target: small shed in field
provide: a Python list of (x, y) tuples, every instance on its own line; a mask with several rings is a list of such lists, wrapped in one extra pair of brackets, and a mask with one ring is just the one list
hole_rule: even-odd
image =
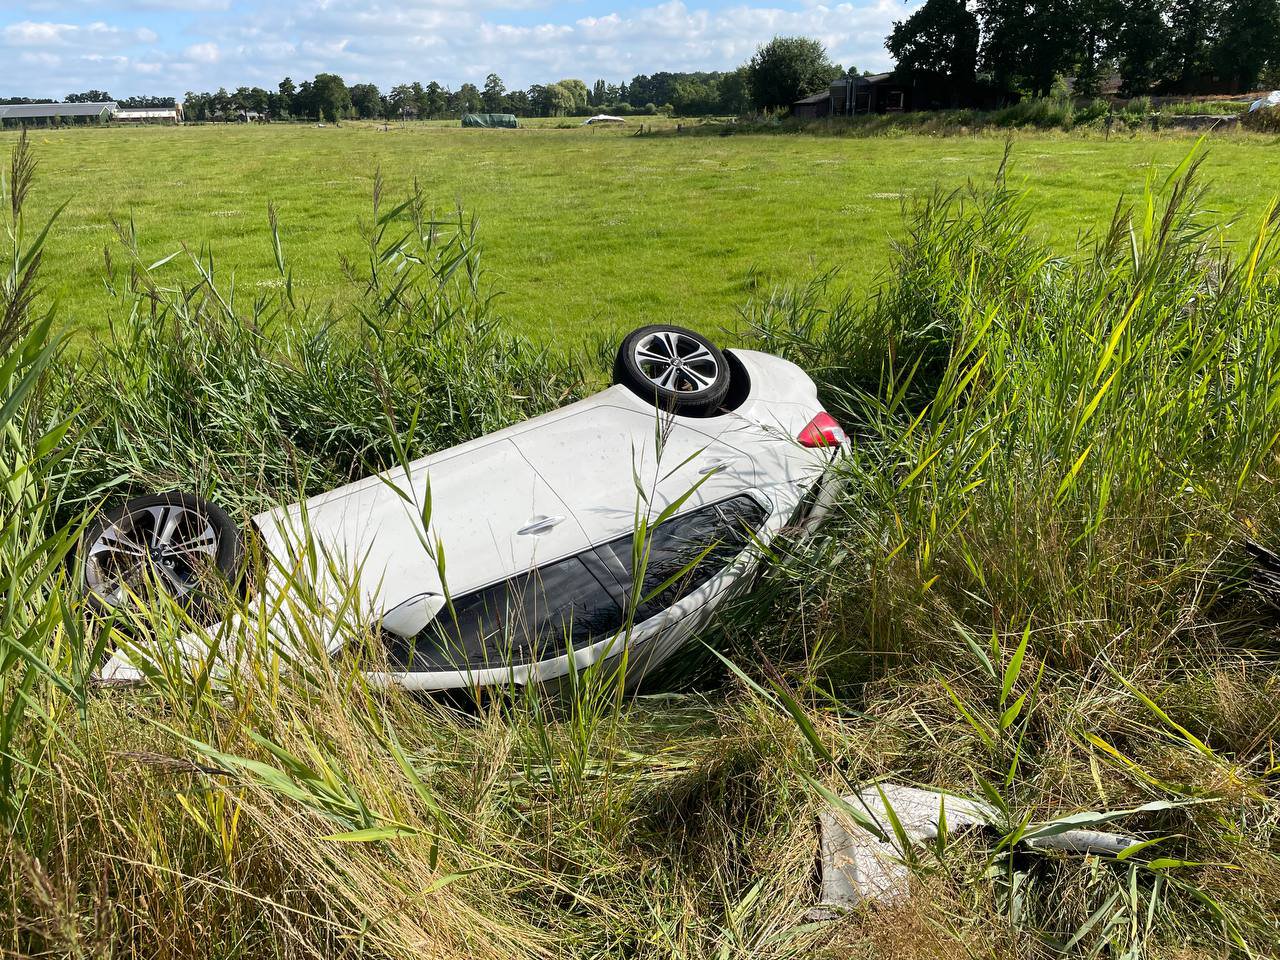
[(462, 115), (461, 122), (462, 127), (501, 128), (517, 128), (519, 124), (515, 115), (507, 113), (471, 113)]
[(827, 116), (831, 113), (832, 99), (830, 90), (823, 90), (822, 92), (800, 99), (793, 104), (791, 112), (793, 117), (800, 119), (817, 119)]

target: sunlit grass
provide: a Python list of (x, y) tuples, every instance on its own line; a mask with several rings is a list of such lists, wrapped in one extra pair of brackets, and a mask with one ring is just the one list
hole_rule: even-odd
[[(444, 214), (460, 203), (478, 217), (486, 239), (486, 266), (515, 329), (549, 344), (582, 343), (601, 331), (616, 334), (648, 322), (672, 321), (714, 332), (735, 325), (744, 298), (772, 283), (807, 277), (817, 269), (839, 265), (842, 279), (862, 293), (889, 264), (887, 240), (900, 232), (902, 201), (990, 177), (1000, 159), (1004, 135), (840, 139), (794, 136), (632, 136), (640, 123), (670, 126), (669, 120), (632, 117), (626, 129), (558, 129), (546, 124), (519, 130), (465, 130), (450, 124), (307, 126), (226, 126), (35, 131), (45, 186), (33, 202), (39, 214), (68, 199), (60, 230), (50, 241), (44, 279), (60, 302), (60, 318), (81, 333), (101, 334), (112, 304), (102, 286), (103, 250), (116, 244), (113, 223), (133, 216), (143, 258), (151, 264), (181, 247), (208, 244), (236, 279), (236, 296), (245, 303), (268, 292), (275, 281), (267, 218), (269, 201), (279, 212), (301, 296), (319, 303), (351, 297), (339, 261), (360, 254), (356, 223), (365, 213), (375, 169), (395, 192), (408, 192), (416, 179), (429, 206)], [(1035, 192), (1038, 230), (1065, 251), (1081, 230), (1104, 226), (1117, 195), (1140, 191), (1149, 163), (1170, 170), (1190, 146), (1187, 138), (1019, 133), (1019, 181)], [(1205, 164), (1222, 218), (1256, 219), (1280, 173), (1280, 158), (1270, 139), (1249, 137), (1218, 142)], [(158, 276), (176, 281), (183, 268), (175, 261)], [(1227, 229), (1239, 241), (1248, 229)]]

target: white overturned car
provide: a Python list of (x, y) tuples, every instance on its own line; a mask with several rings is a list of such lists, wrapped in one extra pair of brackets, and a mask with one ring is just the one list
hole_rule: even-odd
[[(788, 525), (813, 526), (826, 514), (831, 494), (829, 468), (847, 441), (838, 424), (822, 409), (811, 378), (789, 361), (753, 351), (721, 351), (699, 333), (660, 325), (636, 330), (621, 343), (611, 388), (569, 406), (324, 494), (252, 517), (253, 531), (277, 570), (307, 571), (309, 594), (349, 614), (354, 591), (362, 627), (385, 640), (389, 672), (370, 675), (374, 680), (421, 691), (551, 681), (592, 664), (619, 660), (625, 650), (629, 685), (677, 650), (757, 567), (764, 548)], [(82, 538), (77, 563), (95, 606), (124, 612), (147, 590), (160, 589), (207, 621), (221, 619), (199, 599), (211, 573), (235, 583), (244, 563), (244, 540), (235, 522), (216, 506), (186, 493), (143, 496), (100, 516)], [(100, 674), (104, 682), (139, 680), (141, 648), (115, 652)], [(283, 578), (269, 574), (258, 584), (257, 617), (282, 616), (270, 597)], [(328, 628), (324, 645), (335, 654), (354, 633)], [(187, 638), (192, 650), (206, 650), (217, 625)], [(325, 562), (306, 564), (302, 545)], [(648, 533), (637, 537), (638, 518)]]

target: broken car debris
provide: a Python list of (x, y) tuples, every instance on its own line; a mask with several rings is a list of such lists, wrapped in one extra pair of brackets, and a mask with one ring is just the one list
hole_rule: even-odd
[[(903, 901), (909, 892), (908, 846), (915, 847), (940, 836), (967, 829), (989, 827), (1001, 821), (1000, 812), (989, 804), (941, 792), (888, 783), (870, 785), (824, 809), (819, 816), (820, 901), (810, 913), (810, 919), (829, 919), (863, 903), (890, 905)], [(1164, 808), (1167, 804), (1158, 803), (1134, 810), (1078, 815), (1044, 824), (1027, 826), (1018, 843), (1033, 849), (1053, 849), (1079, 854), (1117, 855), (1138, 841), (1130, 836), (1070, 826), (1075, 822), (1102, 822), (1140, 810)]]

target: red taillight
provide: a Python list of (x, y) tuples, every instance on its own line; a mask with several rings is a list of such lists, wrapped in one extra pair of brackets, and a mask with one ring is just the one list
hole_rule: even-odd
[(824, 411), (815, 416), (798, 435), (798, 442), (805, 447), (816, 448), (837, 446), (846, 442), (847, 436), (845, 432), (831, 415)]

